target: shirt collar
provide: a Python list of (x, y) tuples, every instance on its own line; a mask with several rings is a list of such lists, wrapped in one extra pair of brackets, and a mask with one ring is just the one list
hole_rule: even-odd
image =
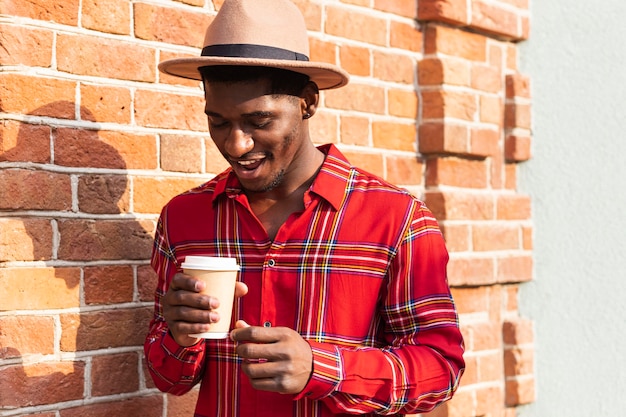
[[(350, 176), (351, 166), (347, 159), (338, 149), (334, 144), (326, 144), (318, 147), (326, 156), (321, 168), (311, 186), (310, 191), (318, 195), (328, 201), (335, 209), (339, 209), (344, 198), (345, 192)], [(220, 174), (215, 179), (216, 183), (213, 195), (213, 202), (224, 194), (230, 198), (236, 198), (242, 191), (240, 182), (230, 168)]]

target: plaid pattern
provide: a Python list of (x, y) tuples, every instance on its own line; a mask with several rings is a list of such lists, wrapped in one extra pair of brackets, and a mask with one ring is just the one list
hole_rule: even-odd
[[(458, 319), (446, 280), (447, 251), (436, 221), (428, 209), (408, 193), (351, 166), (333, 145), (320, 147), (327, 155), (325, 163), (305, 197), (305, 210), (289, 217), (272, 242), (252, 213), (236, 178), (228, 170), (201, 186), (175, 198), (164, 208), (157, 227), (152, 263), (159, 277), (155, 301), (155, 312), (145, 346), (149, 368), (157, 386), (162, 390), (176, 394), (185, 394), (198, 380), (202, 383), (195, 416), (277, 416), (318, 417), (348, 414), (386, 414), (423, 412), (450, 398), (457, 387), (463, 370), (463, 342), (458, 326)], [(253, 390), (241, 371), (231, 340), (204, 341), (190, 348), (179, 348), (169, 334), (162, 315), (161, 300), (171, 278), (187, 255), (236, 256), (242, 268), (239, 278), (249, 286), (249, 293), (236, 303), (234, 319), (243, 319), (252, 325), (286, 326), (296, 330), (310, 343), (313, 353), (313, 374), (306, 388), (298, 395), (284, 395)]]

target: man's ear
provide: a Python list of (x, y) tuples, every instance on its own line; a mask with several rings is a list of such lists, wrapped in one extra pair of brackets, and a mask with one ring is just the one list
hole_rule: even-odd
[(302, 115), (302, 119), (307, 119), (311, 117), (316, 113), (317, 107), (319, 103), (319, 90), (317, 85), (313, 82), (309, 81), (304, 88), (300, 96), (300, 103)]

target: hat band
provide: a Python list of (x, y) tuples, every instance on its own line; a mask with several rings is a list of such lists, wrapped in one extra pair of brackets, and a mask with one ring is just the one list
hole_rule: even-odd
[(214, 56), (221, 57), (244, 58), (273, 59), (280, 60), (309, 61), (309, 57), (303, 54), (285, 49), (263, 45), (249, 44), (221, 44), (219, 45), (210, 45), (203, 48), (200, 56)]

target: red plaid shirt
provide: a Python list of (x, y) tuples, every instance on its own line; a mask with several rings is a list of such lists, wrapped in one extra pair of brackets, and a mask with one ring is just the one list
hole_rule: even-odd
[[(457, 387), (463, 370), (463, 341), (458, 326), (458, 319), (446, 280), (447, 251), (436, 221), (428, 209), (408, 193), (351, 166), (333, 145), (320, 147), (328, 156), (304, 199), (304, 212), (293, 214), (282, 226), (272, 242), (252, 212), (235, 176), (227, 170), (202, 186), (174, 198), (162, 211), (156, 234), (152, 263), (159, 277), (155, 303), (155, 314), (144, 346), (150, 371), (158, 389), (175, 394), (183, 394), (201, 381), (195, 416), (251, 417), (256, 416), (335, 416), (345, 414), (386, 414), (423, 412), (450, 398)], [(229, 256), (237, 258), (242, 268), (239, 278), (249, 286), (249, 293), (236, 303), (233, 320), (242, 319), (251, 325), (286, 326), (298, 331), (311, 346), (313, 354), (313, 373), (305, 389), (299, 395), (286, 395), (254, 390), (241, 370), (231, 340), (207, 340), (186, 348), (177, 345), (169, 333), (162, 314), (161, 298), (167, 290), (169, 282), (187, 255)]]

